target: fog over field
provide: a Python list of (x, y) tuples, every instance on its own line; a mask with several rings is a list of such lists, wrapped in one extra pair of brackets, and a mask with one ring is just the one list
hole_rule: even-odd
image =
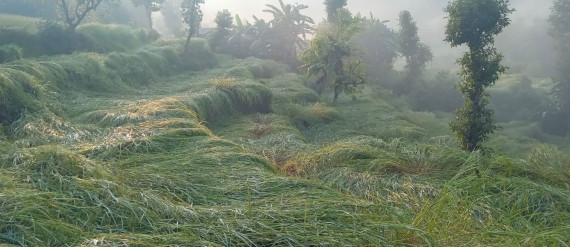
[[(536, 60), (535, 64), (528, 65), (536, 73), (550, 72), (552, 68), (553, 54), (550, 50), (551, 40), (548, 34), (547, 20), (553, 0), (513, 0), (510, 5), (516, 10), (511, 17), (512, 23), (497, 39), (497, 48), (504, 53), (506, 62), (513, 68), (517, 67), (516, 61), (525, 60)], [(372, 14), (379, 19), (389, 20), (388, 26), (397, 30), (397, 23), (398, 13), (403, 10), (409, 10), (417, 23), (422, 41), (431, 47), (435, 55), (431, 65), (437, 68), (443, 68), (451, 66), (462, 51), (461, 49), (452, 49), (443, 41), (445, 24), (444, 14), (443, 10), (449, 0), (353, 0), (348, 2), (348, 8), (355, 13), (366, 15)], [(221, 9), (227, 9), (234, 14), (238, 14), (242, 19), (251, 20), (252, 15), (262, 18), (268, 19), (270, 15), (261, 11), (268, 4), (278, 5), (278, 0), (207, 0), (204, 5), (204, 27), (214, 26), (213, 20), (217, 11)], [(304, 12), (318, 23), (326, 16), (322, 0), (295, 1), (310, 7)], [(540, 51), (539, 47), (547, 48)]]
[(107, 246), (451, 246), (570, 246), (570, 0), (0, 0), (0, 247)]

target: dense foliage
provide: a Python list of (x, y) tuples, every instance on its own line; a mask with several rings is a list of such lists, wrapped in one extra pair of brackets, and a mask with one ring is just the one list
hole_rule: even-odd
[(269, 27), (262, 36), (263, 38), (253, 43), (252, 46), (262, 46), (269, 47), (268, 52), (270, 57), (287, 64), (293, 67), (297, 67), (297, 60), (298, 48), (304, 46), (306, 37), (312, 30), (311, 25), (315, 23), (311, 18), (300, 13), (309, 6), (296, 4), (294, 5), (288, 4), (284, 4), (283, 0), (279, 0), (279, 7), (270, 4), (266, 5), (269, 8), (263, 11), (272, 14), (273, 18), (269, 23)]
[(339, 9), (340, 9), (344, 8), (347, 4), (347, 0), (325, 0), (324, 4), (326, 5), (327, 21), (330, 23), (336, 23), (338, 20), (336, 16)]
[[(374, 16), (363, 18), (360, 30), (353, 38), (355, 44), (361, 52), (360, 52), (367, 69), (367, 73), (371, 79), (379, 82), (384, 79), (386, 79), (386, 75), (390, 74), (393, 70), (394, 64), (399, 55), (399, 48), (397, 35), (395, 31), (386, 26), (386, 21), (382, 21)], [(388, 88), (393, 89), (385, 81), (382, 81), (382, 86)]]
[(351, 92), (355, 86), (365, 83), (364, 73), (361, 62), (357, 55), (357, 50), (351, 42), (352, 38), (359, 32), (361, 25), (363, 19), (358, 16), (354, 17), (351, 13), (344, 9), (338, 11), (336, 17), (338, 22), (318, 30), (315, 36), (311, 41), (311, 44), (300, 56), (302, 64), (301, 69), (306, 72), (308, 77), (316, 77), (315, 86), (319, 95), (323, 93), (331, 81), (334, 86), (334, 94), (333, 103), (336, 104), (339, 96), (342, 92)]
[(405, 67), (407, 74), (401, 86), (397, 92), (405, 94), (411, 91), (412, 87), (416, 85), (421, 77), (421, 73), (425, 66), (433, 57), (433, 55), (430, 49), (427, 45), (421, 43), (418, 34), (418, 28), (409, 11), (402, 11), (399, 15), (399, 25), (398, 38), (401, 54), (406, 58), (406, 65)]
[(215, 51), (220, 51), (227, 48), (227, 42), (230, 37), (233, 24), (233, 18), (231, 13), (226, 9), (222, 11), (218, 11), (216, 17), (214, 21), (216, 24), (216, 28), (210, 36), (209, 41), (210, 48)]
[(473, 151), (481, 148), (481, 143), (488, 139), (488, 135), (496, 131), (497, 127), (493, 122), (493, 111), (485, 107), (489, 104), (489, 98), (484, 89), (493, 85), (506, 70), (506, 67), (501, 65), (502, 55), (492, 47), (495, 35), (499, 34), (510, 22), (508, 16), (513, 10), (508, 8), (509, 0), (455, 0), (449, 4), (445, 10), (448, 15), (448, 23), (446, 27), (446, 41), (450, 43), (452, 47), (463, 45), (467, 45), (469, 49), (457, 62), (462, 66), (460, 74), (463, 80), (458, 86), (465, 99), (464, 106), (456, 112), (457, 118), (449, 125), (458, 138), (464, 150)]

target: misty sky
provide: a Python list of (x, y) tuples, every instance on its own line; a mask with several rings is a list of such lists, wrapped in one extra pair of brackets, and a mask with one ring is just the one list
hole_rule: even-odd
[[(361, 13), (365, 16), (372, 12), (377, 18), (391, 21), (390, 26), (396, 28), (398, 13), (402, 10), (409, 10), (417, 22), (420, 29), (420, 34), (431, 40), (431, 36), (441, 36), (435, 40), (442, 40), (445, 23), (443, 9), (450, 0), (349, 0), (348, 8), (354, 13)], [(238, 14), (244, 19), (251, 19), (252, 14), (260, 17), (269, 18), (268, 14), (262, 12), (266, 4), (270, 4), (279, 5), (278, 0), (207, 0), (203, 7), (205, 19), (204, 26), (213, 26), (213, 19), (217, 11), (224, 9), (228, 9), (234, 14)], [(517, 10), (512, 16), (513, 25), (532, 25), (537, 21), (544, 20), (549, 13), (553, 0), (511, 0), (511, 6)], [(325, 13), (323, 4), (324, 0), (314, 0), (292, 1), (285, 0), (284, 3), (300, 3), (310, 6), (304, 13), (312, 17), (316, 22), (320, 21), (325, 17)]]
[[(348, 7), (354, 14), (359, 12), (365, 15), (372, 13), (377, 18), (391, 21), (387, 24), (393, 28), (397, 28), (397, 15), (402, 10), (409, 10), (417, 22), (419, 28), (422, 41), (430, 46), (436, 55), (434, 63), (447, 64), (453, 63), (454, 58), (460, 53), (462, 49), (451, 49), (443, 40), (445, 23), (443, 8), (448, 4), (449, 0), (348, 0)], [(511, 6), (517, 10), (511, 17), (512, 23), (503, 36), (510, 36), (505, 38), (518, 38), (512, 36), (522, 35), (517, 39), (525, 43), (525, 37), (532, 34), (525, 33), (524, 35), (513, 30), (531, 30), (537, 26), (544, 26), (552, 4), (553, 0), (511, 0)], [(217, 11), (228, 8), (233, 14), (239, 14), (242, 18), (251, 20), (252, 15), (268, 19), (268, 15), (262, 12), (266, 4), (272, 4), (279, 5), (278, 0), (206, 0), (203, 7), (204, 13), (204, 27), (213, 26), (213, 19)], [(323, 4), (324, 0), (303, 0), (294, 1), (284, 0), (285, 3), (300, 3), (310, 6), (304, 13), (319, 22), (325, 17), (325, 13)], [(535, 35), (544, 37), (548, 33), (544, 29)], [(498, 48), (501, 48), (501, 44), (497, 44)], [(526, 50), (531, 47), (521, 49)]]

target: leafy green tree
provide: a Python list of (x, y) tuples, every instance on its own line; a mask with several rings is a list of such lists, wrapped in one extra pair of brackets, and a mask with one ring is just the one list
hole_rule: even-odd
[(330, 23), (336, 23), (337, 19), (336, 17), (338, 9), (344, 8), (347, 4), (347, 0), (325, 0), (324, 4), (326, 5), (327, 21)]
[(484, 89), (495, 84), (501, 74), (505, 72), (507, 68), (501, 65), (502, 55), (493, 48), (494, 39), (510, 22), (508, 15), (515, 10), (508, 8), (509, 0), (454, 0), (446, 7), (445, 11), (448, 15), (448, 22), (446, 26), (446, 40), (453, 47), (465, 45), (470, 49), (457, 61), (462, 67), (460, 73), (463, 80), (458, 86), (465, 99), (464, 106), (456, 111), (456, 118), (449, 126), (460, 141), (462, 148), (468, 151), (480, 150), (482, 142), (488, 139), (488, 135), (496, 131), (497, 127), (493, 122), (494, 112), (486, 107), (489, 103), (489, 97)]
[(357, 85), (365, 83), (365, 71), (361, 64), (361, 60), (354, 55), (359, 54), (350, 41), (360, 30), (362, 18), (358, 17), (353, 17), (347, 9), (342, 9), (337, 12), (337, 25), (331, 25), (318, 30), (309, 47), (301, 53), (300, 59), (303, 64), (300, 68), (307, 73), (308, 77), (316, 76), (315, 86), (319, 95), (326, 89), (330, 82), (334, 82), (334, 98), (333, 103), (337, 104), (339, 95), (343, 92), (352, 92)]
[(566, 128), (563, 132), (568, 132), (569, 129), (568, 124), (570, 124), (570, 45), (570, 0), (556, 0), (552, 8), (552, 13), (549, 19), (552, 26), (550, 33), (556, 42), (556, 48), (558, 55), (558, 71), (557, 82), (554, 88), (553, 94), (557, 105), (557, 110), (561, 112), (563, 118), (565, 118), (565, 122)]
[(269, 4), (265, 5), (269, 8), (262, 11), (273, 14), (273, 18), (269, 23), (271, 27), (269, 34), (268, 32), (267, 42), (271, 48), (271, 53), (276, 59), (293, 66), (297, 68), (297, 48), (302, 47), (305, 43), (306, 35), (311, 33), (312, 29), (311, 25), (315, 22), (308, 16), (301, 14), (301, 11), (308, 8), (308, 6), (296, 4), (294, 5), (288, 4), (284, 4), (283, 0), (279, 0), (279, 7)]
[(233, 18), (231, 13), (226, 9), (222, 11), (217, 12), (216, 19), (215, 17), (216, 28), (210, 37), (209, 40), (210, 47), (214, 50), (221, 46), (226, 46), (227, 41), (230, 37), (232, 29), (233, 23)]
[(185, 49), (184, 50), (186, 54), (188, 51), (191, 38), (199, 34), (199, 31), (203, 17), (203, 13), (199, 5), (204, 3), (204, 0), (184, 0), (181, 7), (182, 11), (183, 18), (188, 27), (188, 33), (185, 45)]
[(398, 37), (401, 54), (405, 57), (407, 74), (399, 91), (404, 94), (409, 93), (414, 84), (420, 79), (422, 70), (425, 66), (433, 57), (431, 50), (427, 45), (421, 43), (418, 34), (418, 28), (409, 11), (402, 11), (399, 15), (399, 28)]
[(143, 6), (145, 9), (146, 16), (149, 24), (149, 29), (153, 29), (152, 17), (152, 13), (155, 12), (160, 11), (161, 7), (164, 2), (164, 0), (131, 0), (135, 6)]
[(353, 39), (359, 50), (367, 51), (362, 55), (367, 68), (367, 73), (368, 73), (375, 77), (379, 77), (393, 69), (393, 64), (398, 56), (399, 47), (396, 33), (385, 25), (386, 21), (382, 21), (372, 16), (363, 19), (361, 30)]

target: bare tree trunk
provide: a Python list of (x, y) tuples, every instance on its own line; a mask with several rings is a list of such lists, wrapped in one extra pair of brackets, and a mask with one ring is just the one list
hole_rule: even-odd
[(336, 106), (338, 102), (338, 98), (340, 93), (339, 91), (341, 90), (337, 90), (335, 86), (335, 89), (333, 101), (333, 105)]
[(344, 81), (344, 71), (343, 73), (344, 64), (342, 60), (342, 58), (339, 58), (336, 64), (335, 70), (336, 76), (335, 83), (334, 96), (333, 101), (333, 105), (337, 105), (339, 95), (342, 93)]
[(184, 51), (186, 53), (188, 53), (189, 49), (190, 42), (192, 37), (199, 35), (199, 29), (196, 29), (190, 26), (188, 36), (186, 40)]
[(186, 40), (185, 44), (184, 53), (187, 54), (189, 50), (189, 46), (191, 39), (192, 35), (191, 37), (191, 34), (189, 34)]

